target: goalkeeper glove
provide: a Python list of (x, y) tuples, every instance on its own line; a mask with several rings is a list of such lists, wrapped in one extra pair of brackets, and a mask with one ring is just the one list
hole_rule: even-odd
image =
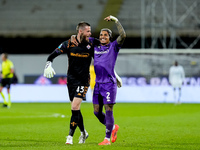
[(114, 72), (117, 80), (117, 84), (118, 88), (122, 87), (122, 80), (117, 74), (115, 71), (114, 69)]
[(51, 78), (56, 74), (54, 70), (51, 65), (52, 63), (49, 61), (47, 61), (46, 64), (44, 71), (44, 77)]
[(110, 16), (110, 20), (115, 22), (116, 24), (118, 20), (116, 17), (115, 17), (111, 15)]

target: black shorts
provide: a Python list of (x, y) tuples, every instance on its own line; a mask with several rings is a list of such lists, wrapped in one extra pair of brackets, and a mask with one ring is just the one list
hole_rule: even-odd
[(1, 79), (1, 81), (0, 85), (3, 87), (5, 87), (9, 89), (12, 82), (12, 78), (3, 78), (5, 79)]
[(67, 84), (68, 90), (70, 101), (73, 101), (74, 97), (82, 98), (85, 102), (86, 100), (86, 95), (88, 88), (88, 86), (77, 85), (75, 86), (76, 85), (71, 85)]

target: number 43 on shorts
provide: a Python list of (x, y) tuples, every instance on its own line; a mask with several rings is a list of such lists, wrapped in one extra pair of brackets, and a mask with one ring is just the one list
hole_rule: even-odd
[(78, 86), (76, 90), (76, 91), (80, 97), (81, 94), (84, 98), (88, 89), (88, 86)]
[(76, 93), (83, 93), (84, 91), (84, 86), (78, 86), (76, 91), (78, 92)]

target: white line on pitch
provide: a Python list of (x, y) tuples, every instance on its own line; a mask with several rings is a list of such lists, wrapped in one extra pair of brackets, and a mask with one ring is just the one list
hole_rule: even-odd
[(49, 115), (32, 115), (28, 116), (30, 115), (26, 116), (0, 116), (0, 118), (48, 118), (49, 116), (49, 118), (53, 117), (58, 118), (59, 117), (63, 118), (67, 118), (71, 116), (66, 116), (62, 114), (56, 113), (53, 114)]

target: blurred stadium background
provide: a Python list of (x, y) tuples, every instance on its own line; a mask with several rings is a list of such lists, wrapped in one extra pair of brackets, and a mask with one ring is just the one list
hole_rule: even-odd
[[(31, 101), (67, 101), (68, 97), (65, 85), (57, 85), (59, 78), (66, 75), (67, 65), (67, 59), (64, 55), (59, 57), (54, 60), (53, 66), (57, 74), (55, 78), (48, 80), (42, 77), (44, 66), (48, 55), (63, 41), (69, 38), (72, 34), (76, 34), (75, 29), (77, 24), (81, 21), (86, 21), (90, 23), (92, 27), (92, 35), (97, 38), (101, 28), (106, 27), (112, 29), (115, 37), (117, 37), (117, 30), (114, 24), (103, 21), (103, 18), (111, 14), (119, 19), (127, 33), (127, 37), (118, 57), (116, 67), (116, 71), (123, 79), (124, 88), (119, 89), (117, 101), (136, 102), (173, 102), (172, 89), (169, 85), (168, 80), (168, 75), (169, 69), (172, 64), (176, 60), (184, 67), (186, 75), (183, 91), (183, 102), (199, 102), (200, 70), (200, 1), (198, 0), (96, 0), (86, 0), (82, 1), (78, 0), (16, 0), (0, 0), (0, 51), (9, 53), (9, 57), (14, 63), (15, 69), (19, 84), (13, 85), (12, 91), (13, 95), (12, 98), (14, 102)], [(59, 89), (55, 96), (48, 91), (56, 89)], [(128, 92), (135, 94), (127, 96)], [(25, 91), (26, 95), (19, 93)], [(89, 102), (91, 96), (89, 91)]]

